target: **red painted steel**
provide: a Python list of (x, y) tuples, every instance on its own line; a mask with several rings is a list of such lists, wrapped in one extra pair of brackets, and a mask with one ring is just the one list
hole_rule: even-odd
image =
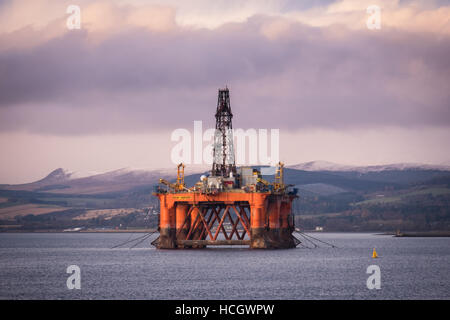
[(200, 243), (231, 243), (235, 244), (238, 239), (247, 245), (249, 239), (251, 248), (286, 248), (295, 246), (292, 237), (293, 226), (291, 222), (291, 204), (295, 196), (283, 194), (275, 194), (268, 192), (220, 192), (216, 194), (203, 194), (196, 192), (157, 193), (160, 203), (160, 239), (158, 243), (158, 248), (170, 248), (205, 247)]

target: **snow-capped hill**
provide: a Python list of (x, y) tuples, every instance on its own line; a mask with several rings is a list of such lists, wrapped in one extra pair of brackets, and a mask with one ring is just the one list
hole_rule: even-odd
[(35, 183), (57, 183), (69, 180), (71, 176), (70, 172), (64, 169), (60, 168), (57, 169), (49, 173), (47, 176), (40, 180)]
[(398, 163), (396, 164), (378, 165), (362, 167), (356, 167), (355, 171), (366, 172), (376, 172), (392, 170), (433, 170), (450, 171), (450, 166), (444, 165), (432, 165), (428, 164), (408, 163)]
[(60, 168), (58, 168), (53, 171), (44, 178), (35, 182), (36, 183), (56, 183), (61, 182), (94, 176), (102, 174), (103, 173), (92, 171), (88, 171), (84, 172), (78, 171), (71, 171), (66, 169)]
[(401, 163), (381, 165), (363, 166), (355, 166), (338, 164), (326, 161), (312, 161), (295, 165), (287, 166), (288, 168), (306, 171), (354, 171), (363, 173), (372, 172), (376, 172), (398, 170), (433, 170), (450, 171), (450, 165), (432, 165), (428, 164), (408, 163)]
[(97, 175), (104, 173), (105, 172), (91, 171), (71, 171), (70, 173), (69, 171), (70, 177), (70, 179), (73, 180), (77, 179), (84, 178)]
[(338, 164), (326, 161), (320, 160), (318, 161), (312, 161), (298, 164), (289, 166), (287, 166), (288, 168), (306, 171), (346, 171), (350, 170), (355, 167), (351, 166)]
[[(127, 167), (101, 173), (95, 172), (84, 172), (70, 171), (60, 168), (53, 171), (44, 178), (34, 182), (17, 185), (3, 185), (2, 189), (44, 192), (89, 194), (113, 192), (132, 190), (133, 188), (146, 187), (157, 184), (161, 178), (171, 181), (175, 181), (177, 174), (177, 167), (167, 169), (135, 168)], [(185, 172), (185, 176), (204, 172), (206, 168), (195, 166), (187, 166)]]
[[(177, 167), (169, 168), (161, 168), (137, 167), (126, 167), (118, 169), (101, 173), (97, 173), (90, 175), (84, 175), (79, 178), (90, 178), (88, 177), (103, 179), (114, 179), (118, 177), (124, 177), (126, 176), (138, 178), (141, 177), (154, 177), (169, 178), (176, 177), (177, 173)], [(208, 169), (208, 168), (197, 166), (185, 166), (185, 175), (201, 173)]]
[[(408, 183), (425, 181), (440, 176), (449, 174), (450, 166), (440, 165), (442, 166), (404, 163), (363, 167), (337, 164), (325, 161), (312, 161), (291, 166), (287, 166), (287, 168), (300, 170), (296, 172), (291, 172), (289, 176), (294, 184), (312, 184), (314, 188), (318, 188), (325, 192), (332, 192), (324, 189), (324, 184), (330, 184), (344, 189), (355, 182), (355, 189), (361, 188), (361, 179), (365, 179), (365, 184), (371, 185), (383, 183)], [(0, 189), (71, 194), (94, 194), (120, 192), (135, 192), (132, 190), (147, 190), (151, 187), (158, 184), (160, 177), (170, 181), (175, 181), (177, 173), (176, 165), (174, 168), (165, 169), (133, 168), (123, 168), (102, 173), (95, 173), (91, 175), (84, 173), (72, 172), (59, 168), (53, 171), (44, 178), (35, 182), (17, 185), (2, 185)], [(191, 185), (198, 181), (199, 175), (207, 171), (210, 167), (198, 166), (188, 166), (185, 168), (186, 184)], [(305, 174), (301, 171), (317, 172), (317, 175)], [(332, 175), (324, 175), (325, 172), (336, 172)], [(439, 169), (441, 173), (434, 172)], [(403, 171), (399, 176), (399, 171)]]

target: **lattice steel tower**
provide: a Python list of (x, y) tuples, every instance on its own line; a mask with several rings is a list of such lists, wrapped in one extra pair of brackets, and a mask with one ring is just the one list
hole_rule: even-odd
[(236, 170), (234, 154), (232, 124), (232, 119), (233, 115), (231, 111), (229, 91), (227, 87), (224, 89), (219, 89), (218, 96), (218, 100), (216, 114), (215, 113), (216, 122), (213, 151), (213, 158), (212, 175), (215, 176), (229, 177), (231, 173), (235, 174)]

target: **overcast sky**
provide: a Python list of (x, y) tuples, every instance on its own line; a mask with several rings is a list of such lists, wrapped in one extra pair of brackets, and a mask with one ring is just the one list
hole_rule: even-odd
[[(55, 0), (0, 0), (0, 183), (16, 183), (36, 180), (59, 166), (77, 172), (100, 172), (126, 167), (171, 168), (170, 153), (175, 143), (170, 141), (171, 132), (178, 128), (193, 129), (193, 120), (203, 120), (205, 127), (213, 126), (218, 87), (230, 87), (235, 128), (280, 128), (281, 159), (290, 164), (314, 160), (324, 160), (346, 164), (364, 165), (403, 162), (450, 164), (450, 3), (446, 1), (351, 0), (335, 1), (256, 0), (252, 1), (184, 0), (149, 1)], [(66, 8), (75, 2), (81, 7), (81, 30), (68, 30)], [(366, 25), (368, 5), (381, 6), (381, 30), (369, 30)]]

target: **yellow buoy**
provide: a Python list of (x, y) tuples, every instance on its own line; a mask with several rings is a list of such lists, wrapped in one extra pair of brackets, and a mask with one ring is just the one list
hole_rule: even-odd
[(376, 251), (374, 247), (373, 251), (372, 258), (378, 258), (377, 252)]

